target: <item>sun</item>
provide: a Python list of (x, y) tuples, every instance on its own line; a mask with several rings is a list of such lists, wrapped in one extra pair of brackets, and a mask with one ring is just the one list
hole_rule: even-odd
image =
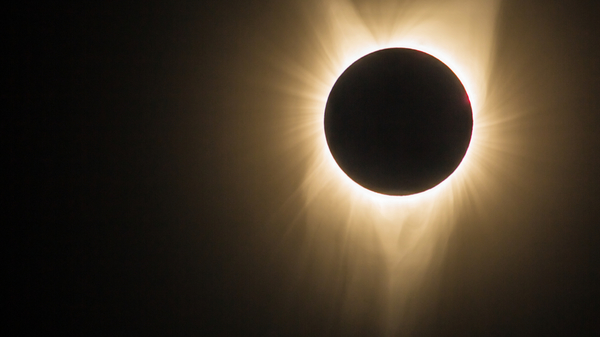
[[(357, 7), (345, 1), (330, 1), (325, 9), (328, 21), (316, 30), (321, 49), (319, 55), (323, 59), (315, 59), (312, 74), (317, 79), (304, 88), (304, 96), (313, 98), (306, 100), (308, 110), (312, 110), (312, 128), (303, 130), (312, 137), (313, 168), (309, 170), (305, 182), (307, 194), (311, 195), (316, 190), (327, 185), (329, 189), (340, 190), (351, 200), (360, 199), (361, 203), (390, 204), (403, 204), (436, 199), (441, 195), (450, 194), (455, 197), (460, 193), (460, 185), (468, 184), (469, 176), (476, 174), (477, 157), (481, 154), (482, 132), (480, 116), (485, 103), (488, 68), (493, 46), (493, 19), (488, 19), (497, 9), (497, 1), (486, 1), (475, 4), (471, 1), (451, 1), (428, 6), (424, 4), (403, 7), (395, 20), (382, 20), (359, 14)], [(453, 71), (464, 85), (472, 105), (474, 124), (471, 144), (461, 164), (451, 176), (442, 183), (427, 191), (415, 195), (398, 197), (379, 194), (358, 186), (340, 170), (329, 151), (324, 134), (322, 120), (326, 102), (333, 85), (341, 73), (351, 64), (365, 55), (385, 48), (407, 48), (422, 51), (440, 60)], [(465, 24), (464, 17), (474, 17), (472, 12), (478, 12), (478, 17)], [(410, 20), (411, 16), (421, 18), (421, 20)], [(380, 12), (394, 12), (381, 9)], [(457, 9), (460, 4), (463, 10)]]

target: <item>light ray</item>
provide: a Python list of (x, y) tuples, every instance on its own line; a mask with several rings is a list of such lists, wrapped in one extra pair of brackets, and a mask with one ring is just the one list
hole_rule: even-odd
[[(493, 133), (498, 111), (488, 99), (488, 79), (494, 50), (494, 29), (499, 0), (400, 1), (355, 3), (345, 0), (328, 0), (312, 9), (306, 19), (313, 30), (303, 42), (308, 55), (297, 61), (292, 56), (279, 59), (281, 68), (290, 78), (289, 82), (276, 84), (291, 97), (282, 107), (287, 123), (287, 142), (301, 145), (301, 152), (287, 153), (291, 157), (303, 156), (306, 167), (301, 189), (310, 237), (314, 238), (323, 233), (335, 233), (344, 238), (341, 244), (325, 248), (310, 242), (310, 249), (318, 250), (317, 255), (335, 270), (336, 257), (359, 250), (364, 258), (351, 262), (345, 286), (344, 314), (349, 324), (360, 320), (366, 309), (355, 299), (366, 295), (365, 262), (375, 258), (383, 258), (386, 266), (384, 281), (378, 289), (379, 303), (386, 309), (379, 319), (390, 335), (410, 329), (409, 318), (416, 310), (407, 311), (408, 299), (417, 288), (423, 276), (441, 255), (448, 237), (462, 209), (467, 206), (482, 210), (484, 195), (493, 193), (494, 185), (489, 181), (495, 155), (505, 147)], [(387, 196), (364, 189), (346, 176), (337, 165), (328, 149), (323, 128), (323, 116), (328, 95), (339, 75), (351, 64), (362, 56), (377, 50), (392, 47), (412, 48), (431, 54), (449, 66), (463, 83), (471, 101), (474, 117), (474, 126), (471, 144), (461, 164), (449, 178), (430, 190), (410, 196)]]

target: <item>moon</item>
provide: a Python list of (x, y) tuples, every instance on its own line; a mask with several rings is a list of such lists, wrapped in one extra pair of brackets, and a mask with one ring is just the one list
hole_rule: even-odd
[(452, 174), (460, 164), (470, 144), (473, 127), (473, 113), (467, 92), (459, 79), (449, 67), (433, 56), (424, 52), (407, 48), (388, 48), (373, 52), (357, 60), (342, 73), (333, 86), (326, 103), (324, 119), (324, 131), (331, 154), (342, 171), (355, 182), (368, 190), (387, 195), (400, 196), (420, 193), (436, 186)]

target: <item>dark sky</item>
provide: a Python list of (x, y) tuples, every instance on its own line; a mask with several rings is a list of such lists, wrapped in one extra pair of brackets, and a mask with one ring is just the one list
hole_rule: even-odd
[[(274, 147), (280, 130), (274, 105), (280, 93), (263, 83), (277, 87), (282, 74), (276, 60), (268, 67), (265, 59), (282, 60), (272, 50), (294, 51), (295, 38), (312, 27), (298, 12), (298, 3), (283, 1), (161, 2), (27, 5), (8, 13), (3, 67), (11, 88), (2, 95), (8, 103), (7, 180), (6, 210), (9, 239), (6, 269), (11, 312), (7, 318), (26, 336), (38, 330), (66, 335), (293, 336), (383, 335), (385, 329), (374, 315), (347, 327), (337, 287), (320, 278), (318, 253), (299, 256), (310, 249), (302, 203), (292, 198), (303, 178), (296, 165)], [(585, 335), (600, 334), (600, 137), (597, 130), (600, 122), (600, 7), (596, 1), (504, 1), (499, 9), (490, 89), (507, 112), (506, 126), (494, 135), (513, 145), (503, 156), (501, 169), (487, 171), (501, 187), (475, 209), (461, 210), (441, 260), (413, 301), (431, 304), (414, 316), (410, 331), (398, 330), (397, 334), (427, 336)]]

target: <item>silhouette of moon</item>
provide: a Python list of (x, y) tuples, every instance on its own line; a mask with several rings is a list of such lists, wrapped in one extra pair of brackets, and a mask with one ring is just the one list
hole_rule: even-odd
[(465, 88), (450, 68), (436, 58), (426, 53), (412, 49), (400, 48), (390, 48), (373, 52), (359, 59), (346, 69), (334, 84), (327, 101), (324, 119), (325, 135), (330, 152), (341, 169), (354, 181), (368, 190), (389, 195), (409, 195), (422, 192), (434, 187), (451, 175), (460, 164), (470, 144), (473, 126), (472, 108)]

